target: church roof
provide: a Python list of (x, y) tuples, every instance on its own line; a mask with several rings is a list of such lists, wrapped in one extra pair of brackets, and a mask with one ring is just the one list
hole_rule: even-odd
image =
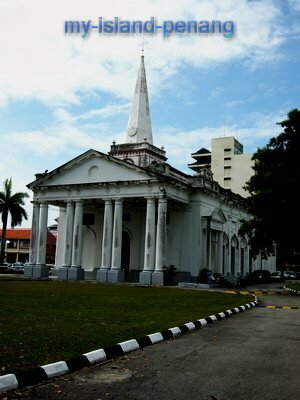
[[(30, 189), (32, 189), (36, 186), (43, 185), (43, 183), (49, 182), (51, 180), (55, 177), (64, 173), (71, 170), (83, 162), (93, 157), (102, 159), (107, 161), (111, 161), (118, 165), (122, 166), (130, 170), (134, 171), (145, 172), (145, 168), (143, 168), (137, 165), (130, 163), (93, 149), (90, 149), (64, 164), (60, 166), (49, 172), (35, 174), (36, 178), (37, 179), (26, 186)], [(147, 174), (155, 176), (156, 174), (151, 171), (147, 171)]]
[[(36, 174), (36, 180), (27, 185), (29, 189), (34, 190), (41, 186), (48, 186), (57, 185), (62, 186), (66, 185), (69, 186), (81, 184), (93, 184), (97, 182), (105, 182), (109, 183), (111, 181), (118, 182), (122, 181), (143, 180), (149, 181), (155, 180), (172, 182), (170, 181), (175, 181), (186, 186), (190, 185), (187, 179), (191, 177), (165, 163), (160, 163), (154, 164), (148, 167), (142, 167), (124, 160), (114, 157), (96, 150), (91, 149), (86, 152), (71, 160), (57, 168), (49, 172)], [(116, 175), (111, 179), (105, 172), (105, 176), (99, 175), (86, 179), (79, 176), (72, 176), (66, 180), (59, 178), (66, 175), (89, 160), (96, 160), (96, 159), (111, 163), (118, 166), (120, 172), (115, 173)], [(88, 168), (92, 168), (97, 165), (92, 161), (93, 166)], [(129, 173), (123, 173), (126, 169)], [(123, 171), (121, 173), (120, 167)]]

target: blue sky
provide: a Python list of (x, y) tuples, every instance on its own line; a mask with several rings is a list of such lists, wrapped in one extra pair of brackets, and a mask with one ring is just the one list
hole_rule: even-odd
[[(210, 138), (233, 134), (243, 143), (245, 152), (253, 152), (268, 142), (269, 138), (280, 132), (276, 122), (281, 121), (289, 110), (299, 107), (300, 80), (299, 75), (300, 45), (300, 0), (266, 0), (262, 1), (232, 0), (128, 0), (76, 1), (2, 0), (0, 4), (0, 43), (1, 51), (0, 74), (0, 128), (1, 142), (0, 181), (12, 176), (15, 190), (26, 190), (25, 185), (33, 180), (35, 173), (53, 169), (90, 148), (107, 152), (112, 141), (123, 142), (140, 58), (142, 37), (138, 35), (124, 36), (112, 35), (100, 36), (95, 32), (86, 38), (64, 35), (64, 20), (96, 20), (101, 16), (107, 19), (117, 16), (131, 20), (146, 20), (153, 16), (159, 20), (234, 20), (237, 31), (232, 39), (226, 39), (220, 35), (173, 35), (166, 39), (159, 34), (145, 37), (145, 57), (154, 139), (156, 146), (165, 146), (170, 163), (181, 170), (189, 171), (185, 164), (191, 161), (190, 154), (202, 147), (210, 147)], [(49, 220), (51, 224), (56, 213), (53, 208)], [(29, 201), (25, 206), (31, 216)]]

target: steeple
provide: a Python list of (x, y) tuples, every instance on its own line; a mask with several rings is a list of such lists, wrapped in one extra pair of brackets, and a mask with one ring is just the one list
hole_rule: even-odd
[(153, 142), (150, 113), (146, 77), (144, 62), (144, 55), (142, 55), (134, 94), (132, 106), (127, 129), (126, 143), (117, 144), (114, 140), (108, 154), (116, 158), (144, 167), (153, 166), (151, 165), (165, 163), (167, 160), (166, 153), (163, 147), (159, 148), (154, 145)]
[(142, 55), (136, 84), (133, 99), (131, 111), (128, 122), (126, 142), (129, 143), (139, 143), (146, 142), (153, 145), (153, 140), (152, 133), (150, 112), (148, 94), (146, 76), (145, 68), (144, 63), (144, 55)]

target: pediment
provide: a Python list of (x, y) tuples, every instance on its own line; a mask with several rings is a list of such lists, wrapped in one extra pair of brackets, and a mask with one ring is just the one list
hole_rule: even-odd
[(227, 219), (224, 213), (221, 208), (217, 208), (217, 209), (210, 210), (203, 214), (202, 217), (206, 219), (210, 218), (211, 220), (220, 222), (224, 223), (228, 220)]
[(227, 219), (224, 213), (221, 208), (210, 210), (209, 210), (202, 215), (202, 217), (204, 220), (203, 228), (206, 229), (209, 225), (211, 229), (216, 229), (214, 230), (222, 231), (223, 226)]
[(60, 167), (46, 174), (37, 175), (37, 180), (31, 183), (28, 187), (32, 188), (35, 186), (52, 186), (82, 184), (98, 183), (113, 182), (132, 181), (149, 180), (154, 178), (145, 171), (137, 166), (96, 151), (91, 150)]

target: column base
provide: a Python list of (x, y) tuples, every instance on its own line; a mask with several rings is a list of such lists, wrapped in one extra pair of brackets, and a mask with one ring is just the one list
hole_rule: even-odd
[(49, 277), (49, 268), (45, 265), (36, 265), (33, 267), (32, 276), (34, 278)]
[(83, 280), (84, 278), (84, 269), (83, 269), (80, 267), (70, 267), (68, 271), (68, 280)]
[(91, 270), (85, 270), (84, 277), (85, 280), (96, 280), (97, 273), (99, 270), (99, 268), (94, 268)]
[(152, 275), (152, 285), (156, 285), (163, 286), (164, 284), (164, 276), (163, 272), (153, 272)]
[(112, 283), (124, 282), (125, 280), (125, 274), (123, 270), (117, 269), (112, 269), (108, 271), (107, 278), (107, 282)]
[(108, 271), (110, 270), (106, 269), (99, 269), (97, 272), (96, 278), (97, 282), (99, 282), (106, 283), (108, 278)]
[(141, 271), (139, 277), (139, 284), (142, 285), (151, 285), (152, 283), (152, 276), (153, 272), (151, 271)]
[(33, 271), (34, 265), (26, 265), (24, 268), (24, 277), (29, 277), (30, 279), (33, 275)]
[(58, 279), (62, 280), (66, 280), (68, 279), (68, 275), (69, 267), (59, 267), (57, 271), (57, 275)]

